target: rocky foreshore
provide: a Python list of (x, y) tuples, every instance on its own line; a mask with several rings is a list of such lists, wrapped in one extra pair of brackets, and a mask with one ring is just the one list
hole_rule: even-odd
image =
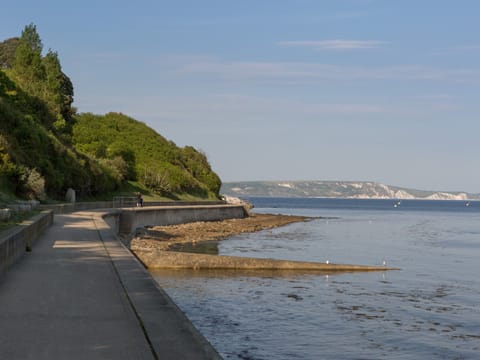
[(225, 239), (231, 236), (243, 233), (249, 233), (278, 227), (297, 222), (302, 222), (312, 220), (310, 217), (285, 215), (263, 214), (251, 214), (247, 217), (242, 219), (231, 219), (220, 221), (196, 222), (177, 225), (163, 226), (155, 226), (143, 229), (137, 232), (136, 236), (131, 240), (130, 246), (132, 251), (143, 250), (168, 250), (172, 245), (182, 243), (194, 243), (202, 241), (221, 240)]

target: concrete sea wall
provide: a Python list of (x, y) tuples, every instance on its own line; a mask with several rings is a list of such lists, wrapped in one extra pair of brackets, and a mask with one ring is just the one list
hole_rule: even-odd
[[(119, 223), (113, 226), (118, 227), (118, 233), (129, 234), (139, 227), (151, 226), (173, 225), (199, 221), (208, 221), (223, 220), (237, 218), (243, 218), (247, 216), (246, 211), (243, 206), (235, 205), (194, 205), (190, 206), (169, 206), (123, 209), (120, 213)], [(112, 226), (111, 221), (107, 222)]]
[(188, 318), (169, 296), (152, 278), (150, 274), (125, 245), (120, 242), (112, 228), (112, 224), (118, 221), (120, 212), (114, 211), (92, 213), (92, 218), (121, 283), (128, 296), (128, 300), (144, 330), (147, 335), (149, 343), (158, 359), (213, 360), (222, 360), (221, 356), (202, 334), (198, 331)]
[(10, 230), (3, 232), (0, 238), (0, 276), (6, 271), (28, 251), (41, 233), (53, 223), (53, 210), (46, 210), (31, 219), (23, 222), (21, 224)]

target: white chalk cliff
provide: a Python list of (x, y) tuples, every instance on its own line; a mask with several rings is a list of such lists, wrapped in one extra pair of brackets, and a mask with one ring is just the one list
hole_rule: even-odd
[(470, 194), (463, 192), (458, 192), (428, 191), (402, 188), (375, 182), (324, 181), (252, 181), (248, 182), (224, 183), (221, 190), (223, 194), (235, 196), (265, 196), (288, 197), (311, 197), (344, 198), (381, 199), (418, 199), (441, 200), (470, 200), (480, 199), (480, 194)]

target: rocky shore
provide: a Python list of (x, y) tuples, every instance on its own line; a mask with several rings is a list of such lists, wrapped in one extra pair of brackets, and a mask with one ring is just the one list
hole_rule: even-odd
[(220, 221), (198, 222), (177, 225), (163, 226), (156, 226), (143, 229), (137, 232), (135, 237), (131, 240), (130, 245), (132, 251), (145, 250), (169, 250), (174, 244), (185, 243), (195, 243), (203, 241), (219, 240), (223, 240), (231, 236), (243, 233), (249, 233), (278, 227), (297, 222), (302, 222), (312, 220), (312, 217), (266, 214), (250, 214), (250, 216), (242, 219), (232, 219)]

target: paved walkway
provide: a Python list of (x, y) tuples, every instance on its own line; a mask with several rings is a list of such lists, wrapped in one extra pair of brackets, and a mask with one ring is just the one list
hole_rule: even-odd
[(36, 243), (32, 252), (28, 253), (0, 279), (0, 358), (9, 360), (22, 359), (207, 359), (219, 358), (178, 309), (155, 283), (135, 258), (118, 242), (101, 218), (93, 219), (91, 213), (78, 213), (69, 215), (56, 215), (53, 226), (46, 231)]

